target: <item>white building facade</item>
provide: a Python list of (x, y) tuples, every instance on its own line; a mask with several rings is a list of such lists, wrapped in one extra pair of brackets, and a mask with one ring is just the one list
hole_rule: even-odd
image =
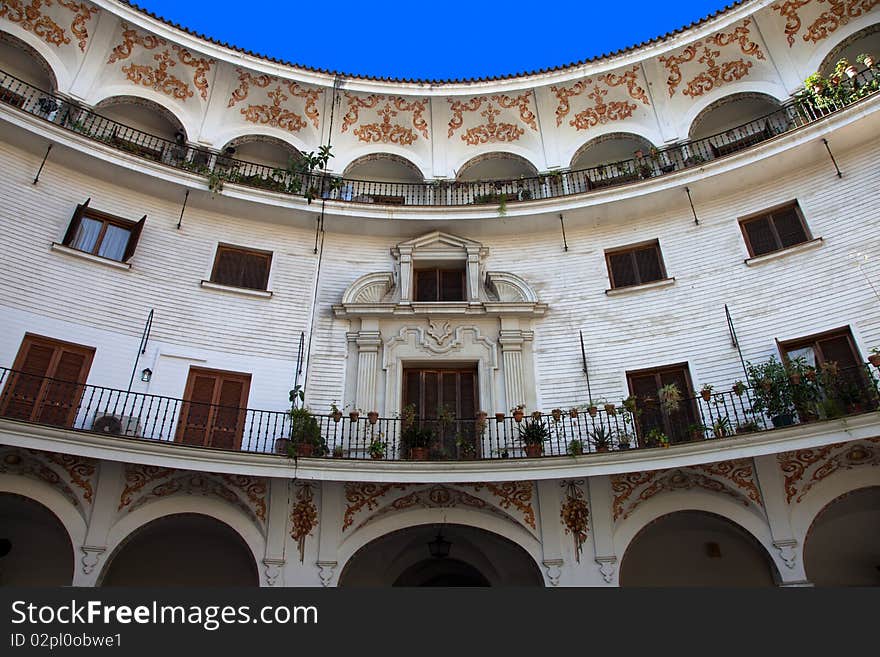
[[(0, 583), (84, 586), (166, 584), (283, 586), (492, 585), (586, 586), (655, 585), (875, 585), (880, 583), (880, 376), (869, 360), (880, 346), (880, 213), (876, 200), (880, 138), (880, 11), (873, 3), (746, 1), (674, 34), (611, 56), (533, 74), (479, 81), (388, 81), (309, 70), (219, 45), (116, 0), (74, 2), (5, 2), (0, 9), (0, 255), (0, 541)], [(538, 435), (539, 451), (526, 452), (528, 435)]]

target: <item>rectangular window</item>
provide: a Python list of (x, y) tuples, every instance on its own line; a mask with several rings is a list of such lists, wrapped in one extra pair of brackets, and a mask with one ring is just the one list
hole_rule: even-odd
[(122, 262), (129, 260), (133, 255), (146, 219), (146, 214), (140, 221), (135, 222), (87, 207), (90, 199), (83, 204), (78, 205), (69, 225), (62, 244), (67, 247), (95, 255)]
[(235, 287), (262, 290), (267, 289), (272, 257), (272, 253), (221, 244), (218, 247), (211, 277), (211, 281), (215, 283)]
[(184, 402), (181, 411), (176, 440), (185, 444), (235, 450), (240, 449), (245, 420), (251, 374), (229, 372), (191, 367), (184, 395)]
[[(436, 443), (433, 447), (434, 457), (451, 457), (462, 458), (476, 454), (480, 447), (476, 439), (475, 419), (478, 408), (477, 370), (473, 367), (465, 369), (405, 369), (403, 376), (404, 385), (403, 406), (413, 405), (422, 425), (433, 431), (436, 437)], [(437, 418), (445, 414), (444, 420)]]
[(795, 202), (739, 220), (750, 255), (754, 257), (781, 250), (807, 241), (811, 239), (798, 204)]
[[(627, 372), (627, 378), (630, 394), (636, 397), (637, 408), (642, 412), (638, 415), (637, 428), (642, 445), (646, 444), (652, 431), (660, 432), (666, 435), (671, 443), (689, 440), (692, 432), (698, 425), (698, 413), (695, 407), (693, 390), (687, 364), (679, 364), (652, 369)], [(681, 395), (676, 408), (670, 409), (661, 404), (660, 389), (673, 383)]]
[(452, 302), (465, 300), (465, 272), (461, 269), (450, 270), (446, 269), (419, 269), (414, 271), (415, 285), (415, 300), (422, 302)]
[(637, 285), (665, 279), (666, 274), (661, 255), (658, 240), (650, 243), (606, 251), (606, 260), (612, 288), (618, 288)]
[(41, 336), (27, 334), (23, 339), (7, 383), (0, 398), (0, 415), (9, 418), (58, 426), (70, 426), (74, 423), (85, 383), (95, 351), (92, 347), (68, 343)]

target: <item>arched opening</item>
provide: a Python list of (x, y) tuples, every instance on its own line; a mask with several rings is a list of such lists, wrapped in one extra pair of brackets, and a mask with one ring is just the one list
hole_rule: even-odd
[(521, 178), (527, 178), (536, 177), (538, 173), (536, 168), (529, 161), (522, 157), (511, 153), (497, 152), (483, 154), (475, 157), (463, 164), (457, 173), (457, 180), (464, 182), (501, 180), (515, 180)]
[(261, 135), (245, 135), (232, 140), (220, 150), (225, 154), (235, 159), (274, 169), (286, 170), (292, 160), (296, 162), (301, 156), (299, 150), (292, 145), (280, 139), (274, 137)]
[[(57, 91), (57, 83), (54, 73), (49, 65), (45, 60), (34, 48), (17, 38), (7, 33), (0, 33), (0, 59), (2, 71), (24, 82), (44, 91), (53, 92)], [(6, 88), (11, 88), (12, 84), (11, 80), (5, 84)]]
[(183, 125), (174, 114), (164, 107), (152, 101), (136, 97), (122, 96), (105, 99), (96, 106), (98, 113), (129, 128), (147, 133), (166, 140), (175, 141), (180, 133), (186, 141), (186, 133)]
[(228, 525), (211, 517), (199, 514), (177, 514), (157, 519), (137, 529), (118, 546), (110, 559), (101, 582), (102, 586), (200, 587), (259, 586), (259, 578), (252, 553), (240, 535)]
[(720, 516), (700, 511), (679, 511), (660, 517), (642, 529), (633, 539), (626, 551), (620, 569), (620, 586), (643, 587), (754, 587), (773, 586), (775, 581), (775, 569), (768, 554), (752, 535), (738, 525)]
[(829, 77), (834, 73), (837, 62), (844, 58), (860, 70), (866, 66), (862, 63), (858, 62), (859, 56), (864, 54), (873, 56), (875, 63), (880, 60), (880, 24), (876, 24), (863, 29), (840, 42), (823, 60), (818, 70), (824, 77)]
[(630, 182), (653, 175), (653, 171), (644, 158), (653, 148), (653, 144), (641, 136), (630, 133), (610, 133), (591, 140), (579, 148), (574, 155), (571, 162), (571, 171), (590, 170), (583, 174), (571, 174), (570, 179), (573, 191), (583, 191), (593, 188)]
[(880, 586), (880, 486), (853, 491), (837, 498), (822, 509), (813, 522), (806, 536), (804, 548), (804, 562), (807, 578), (817, 586)]
[(346, 181), (339, 193), (340, 198), (350, 201), (391, 205), (401, 205), (413, 203), (422, 189), (420, 183), (424, 183), (424, 178), (417, 166), (405, 158), (389, 153), (378, 153), (360, 157), (351, 162), (343, 172), (343, 177)]
[(71, 539), (62, 523), (48, 508), (29, 498), (10, 493), (0, 493), (0, 586), (28, 586), (47, 587), (68, 586), (72, 583), (74, 564), (73, 549)]
[(340, 576), (339, 585), (348, 587), (431, 586), (543, 586), (543, 580), (535, 562), (523, 548), (506, 538), (477, 527), (453, 524), (430, 524), (411, 527), (387, 534), (368, 543), (359, 549), (346, 564)]
[(691, 124), (689, 135), (692, 140), (700, 139), (721, 133), (750, 123), (763, 118), (779, 109), (780, 103), (773, 97), (765, 94), (755, 93), (741, 93), (727, 96), (716, 101), (708, 106), (700, 112)]

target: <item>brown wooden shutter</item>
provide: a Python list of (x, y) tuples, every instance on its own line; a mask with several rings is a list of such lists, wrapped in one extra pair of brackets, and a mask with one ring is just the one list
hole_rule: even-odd
[(267, 289), (269, 270), (270, 257), (264, 254), (251, 254), (244, 254), (242, 261), (242, 271), (240, 281), (240, 286), (253, 289)]
[(428, 418), (437, 418), (440, 402), (440, 379), (437, 371), (423, 371), (423, 401), (422, 416)]
[(610, 254), (608, 258), (612, 281), (612, 288), (623, 287), (637, 284), (638, 280), (634, 265), (632, 254), (629, 252), (626, 253)]
[(404, 395), (403, 406), (412, 405), (415, 409), (416, 416), (421, 415), (421, 376), (419, 370), (405, 370), (404, 375)]
[(417, 270), (415, 280), (416, 294), (414, 300), (424, 302), (434, 302), (438, 300), (438, 275), (437, 270)]
[(465, 299), (464, 290), (464, 272), (460, 270), (442, 270), (440, 273), (440, 301), (462, 301)]
[(460, 382), (459, 386), (460, 394), (458, 413), (458, 417), (465, 419), (475, 418), (477, 410), (476, 405), (477, 400), (476, 387), (476, 376), (474, 372), (462, 372), (460, 375)]
[(134, 224), (130, 230), (130, 235), (122, 260), (127, 261), (133, 256), (146, 220), (146, 215), (141, 220)]
[(82, 204), (78, 204), (76, 208), (64, 237), (62, 244), (68, 246), (72, 243), (75, 235), (80, 225), (83, 214), (86, 208), (89, 206), (90, 198)]
[(793, 206), (774, 213), (773, 218), (774, 223), (782, 248), (792, 246), (807, 241), (807, 234), (796, 210)]
[(73, 423), (80, 396), (77, 392), (82, 389), (79, 381), (81, 373), (86, 363), (86, 355), (82, 353), (61, 349), (52, 378), (47, 382), (36, 418), (36, 422), (57, 426), (67, 426)]
[(191, 369), (186, 390), (184, 394), (185, 401), (182, 408), (178, 432), (178, 441), (187, 444), (204, 446), (207, 442), (211, 406), (214, 396), (214, 391), (217, 384), (217, 375), (204, 371)]
[(236, 450), (240, 448), (242, 431), (246, 413), (247, 388), (245, 380), (238, 377), (228, 377), (221, 378), (219, 387), (209, 439), (207, 445), (222, 449)]
[(639, 282), (645, 283), (662, 279), (664, 277), (660, 260), (659, 250), (655, 245), (648, 248), (636, 250), (634, 254), (637, 266)]
[(759, 256), (774, 251), (778, 249), (777, 242), (770, 224), (770, 220), (767, 216), (742, 223), (743, 227), (746, 233), (752, 256)]
[(31, 420), (34, 413), (36, 404), (45, 383), (44, 377), (48, 376), (53, 359), (56, 353), (56, 349), (44, 344), (29, 342), (27, 336), (21, 347), (14, 368), (20, 373), (13, 373), (8, 384), (3, 389), (2, 415), (14, 419)]
[(853, 347), (848, 335), (838, 335), (817, 339), (817, 344), (822, 362), (836, 362), (840, 369), (849, 369), (853, 370), (861, 366), (860, 359), (854, 352)]
[(240, 286), (240, 277), (243, 266), (243, 255), (240, 251), (222, 248), (218, 251), (214, 274), (212, 280), (217, 283), (236, 287)]

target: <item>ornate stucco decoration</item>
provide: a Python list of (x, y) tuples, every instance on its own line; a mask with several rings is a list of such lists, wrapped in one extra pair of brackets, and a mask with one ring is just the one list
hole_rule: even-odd
[(777, 459), (784, 476), (787, 503), (799, 503), (812, 487), (836, 472), (863, 466), (880, 466), (880, 437), (854, 443), (838, 443), (818, 448), (779, 453)]
[(85, 518), (87, 508), (94, 502), (94, 488), (96, 484), (97, 463), (88, 458), (36, 450), (27, 450), (9, 447), (0, 450), (0, 473), (18, 475), (39, 480), (57, 490), (74, 505)]
[(700, 489), (726, 496), (760, 513), (764, 512), (762, 500), (758, 487), (753, 463), (747, 458), (724, 463), (715, 463), (684, 468), (612, 475), (611, 479), (613, 495), (613, 518), (615, 522), (626, 519), (643, 503), (659, 494), (670, 491)]
[(589, 507), (582, 488), (584, 480), (564, 481), (560, 484), (565, 490), (565, 497), (561, 505), (560, 516), (566, 534), (573, 535), (576, 561), (580, 564), (580, 556), (589, 531)]
[[(258, 89), (264, 90), (274, 85), (272, 89), (265, 93), (267, 103), (251, 103), (239, 110), (245, 120), (251, 123), (266, 125), (295, 133), (306, 127), (309, 121), (314, 128), (318, 130), (320, 114), (316, 104), (324, 91), (306, 88), (293, 81), (279, 79), (265, 74), (257, 75), (238, 69), (239, 85), (232, 93), (227, 105), (228, 109), (248, 99), (252, 86)], [(302, 115), (286, 104), (292, 99), (302, 99)]]
[[(878, 4), (880, 0), (815, 0), (815, 7), (819, 12), (808, 26), (801, 39), (806, 42), (818, 43), (828, 37), (843, 25), (848, 24), (851, 19), (857, 18), (870, 11)], [(772, 5), (772, 9), (776, 11), (786, 19), (784, 30), (789, 46), (792, 48), (805, 19), (801, 16), (800, 9), (813, 4), (813, 0), (787, 0)], [(826, 10), (816, 5), (828, 5)]]
[(461, 136), (461, 141), (473, 146), (490, 143), (518, 141), (525, 132), (523, 128), (513, 123), (497, 122), (495, 118), (502, 114), (502, 109), (518, 109), (518, 120), (537, 133), (536, 113), (532, 110), (533, 104), (532, 92), (526, 92), (514, 97), (502, 94), (497, 94), (490, 97), (474, 97), (466, 101), (447, 99), (451, 106), (452, 116), (448, 125), (448, 137), (452, 138), (457, 130), (465, 124), (464, 113), (478, 113), (486, 121), (468, 128)]
[[(703, 40), (699, 40), (685, 47), (677, 55), (661, 56), (659, 60), (669, 72), (667, 82), (669, 97), (673, 97), (686, 74), (682, 71), (682, 67), (690, 69), (692, 76), (685, 85), (683, 95), (696, 98), (724, 84), (738, 80), (748, 75), (753, 65), (752, 59), (764, 60), (765, 56), (759, 45), (751, 39), (750, 25), (752, 19), (744, 19), (741, 25), (728, 31), (719, 32)], [(734, 47), (738, 45), (740, 54), (748, 58), (729, 59), (719, 63), (723, 50), (725, 58), (735, 56)], [(694, 61), (698, 62), (699, 66), (684, 66)]]
[[(48, 44), (59, 47), (72, 42), (65, 29), (43, 10), (44, 6), (48, 8), (53, 6), (52, 0), (31, 0), (27, 3), (20, 0), (4, 0), (0, 5), (0, 18), (4, 18), (19, 25), (25, 30), (31, 32)], [(71, 34), (79, 40), (77, 44), (80, 50), (84, 53), (89, 38), (88, 25), (93, 15), (97, 13), (98, 9), (88, 3), (69, 0), (56, 0), (59, 6), (66, 8), (74, 14), (70, 27)]]
[[(425, 139), (429, 139), (428, 124), (424, 117), (427, 107), (428, 99), (413, 99), (375, 94), (364, 97), (345, 92), (348, 106), (348, 110), (343, 119), (341, 132), (345, 133), (353, 126), (357, 126), (352, 132), (361, 141), (367, 143), (389, 143), (407, 146), (415, 142), (419, 138), (413, 128), (420, 133)], [(379, 120), (371, 123), (363, 123), (359, 126), (360, 110), (371, 110)], [(411, 113), (411, 128), (398, 123), (397, 116), (402, 114)]]
[(312, 483), (303, 483), (296, 485), (295, 502), (291, 511), (291, 537), (296, 541), (301, 564), (304, 560), (306, 538), (312, 534), (319, 522), (317, 508), (314, 502), (314, 492)]
[(532, 482), (519, 482), (479, 483), (470, 485), (477, 493), (485, 487), (498, 501), (498, 506), (503, 509), (516, 508), (522, 515), (522, 522), (534, 530), (536, 526), (535, 515), (532, 505), (534, 490)]
[(363, 510), (371, 511), (379, 507), (379, 500), (392, 490), (404, 491), (408, 488), (408, 484), (387, 484), (352, 482), (344, 485), (346, 504), (342, 527), (343, 532), (352, 525), (356, 516)]
[(265, 531), (266, 521), (267, 483), (265, 479), (243, 475), (216, 474), (185, 471), (146, 465), (126, 464), (124, 472), (125, 485), (120, 497), (118, 511), (125, 509), (130, 512), (152, 501), (174, 495), (201, 495), (222, 500), (241, 510), (255, 525), (261, 531)]
[(640, 102), (646, 106), (651, 106), (646, 93), (640, 82), (639, 66), (637, 65), (621, 74), (609, 73), (598, 77), (595, 82), (591, 77), (581, 80), (569, 86), (551, 86), (551, 90), (557, 97), (558, 105), (555, 111), (557, 127), (561, 125), (571, 110), (570, 100), (585, 93), (594, 103), (580, 111), (569, 121), (569, 125), (581, 130), (615, 121), (622, 121), (632, 116), (639, 106), (627, 99), (605, 100), (610, 91), (617, 87), (625, 86), (629, 97)]
[[(445, 314), (466, 315), (508, 315), (541, 316), (546, 312), (546, 305), (541, 303), (534, 289), (523, 278), (507, 272), (485, 272), (482, 266), (489, 250), (479, 242), (436, 231), (414, 239), (399, 243), (391, 251), (395, 261), (395, 272), (377, 272), (361, 276), (344, 291), (341, 304), (333, 306), (336, 317), (347, 318), (387, 315), (423, 316), (429, 320), (425, 335), (431, 338), (431, 332), (443, 331), (444, 321), (439, 317)], [(428, 303), (414, 301), (413, 272), (424, 261), (448, 263), (451, 268), (460, 266), (464, 269), (466, 282), (466, 300), (459, 302)], [(451, 323), (443, 340), (435, 343), (440, 347), (446, 347), (450, 338), (454, 335), (455, 324)]]
[(175, 76), (171, 69), (176, 70), (177, 63), (194, 69), (191, 80), (203, 100), (207, 100), (208, 86), (206, 75), (215, 61), (211, 59), (195, 56), (186, 48), (173, 44), (169, 50), (165, 39), (154, 35), (142, 34), (123, 23), (122, 41), (112, 51), (107, 63), (111, 64), (129, 59), (136, 52), (136, 46), (140, 46), (143, 50), (152, 51), (162, 47), (162, 51), (153, 54), (152, 59), (158, 64), (138, 64), (133, 62), (121, 68), (129, 81), (147, 87), (176, 99), (184, 101), (194, 96), (194, 92), (190, 88), (189, 83)]

